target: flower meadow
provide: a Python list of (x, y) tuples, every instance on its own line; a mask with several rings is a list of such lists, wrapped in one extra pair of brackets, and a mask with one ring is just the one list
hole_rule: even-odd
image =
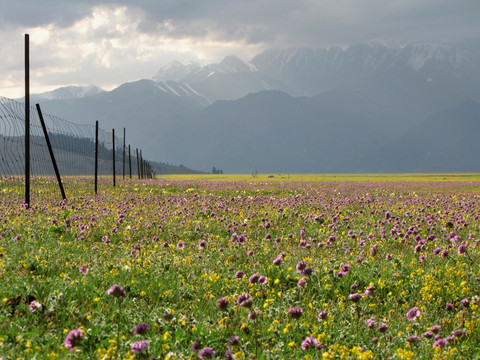
[(0, 359), (467, 359), (480, 358), (480, 276), (479, 259), (480, 231), (480, 183), (454, 182), (370, 182), (354, 183), (155, 180), (120, 181), (115, 189), (103, 182), (100, 193), (94, 196), (90, 179), (67, 178), (65, 185), (70, 198), (59, 201), (52, 181), (39, 181), (30, 209), (22, 205), (23, 187), (17, 179), (1, 179), (0, 205)]

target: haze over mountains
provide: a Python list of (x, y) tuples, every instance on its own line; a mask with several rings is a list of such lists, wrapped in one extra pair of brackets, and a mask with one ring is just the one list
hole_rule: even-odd
[(311, 49), (272, 49), (262, 52), (246, 63), (234, 56), (229, 56), (219, 63), (203, 66), (176, 62), (160, 69), (152, 78), (126, 83), (111, 91), (104, 91), (95, 87), (82, 88), (66, 87), (35, 97), (31, 100), (40, 102), (44, 111), (75, 122), (92, 123), (97, 119), (103, 129), (127, 127), (127, 143), (143, 148), (145, 158), (183, 165), (208, 172), (214, 167), (227, 173), (366, 172), (480, 172), (480, 161), (476, 139), (480, 133), (480, 39), (451, 44), (423, 43), (394, 48), (379, 44), (358, 44), (347, 48)]

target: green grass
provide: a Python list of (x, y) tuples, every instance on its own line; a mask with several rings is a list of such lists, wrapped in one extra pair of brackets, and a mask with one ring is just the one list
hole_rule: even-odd
[(249, 174), (219, 174), (221, 175), (205, 174), (157, 175), (156, 179), (162, 179), (202, 181), (242, 181), (263, 182), (267, 181), (296, 182), (480, 182), (480, 174), (473, 173), (471, 174), (466, 173), (462, 174), (454, 173), (456, 174), (259, 174), (255, 175)]
[[(0, 180), (0, 357), (7, 359), (73, 359), (198, 358), (199, 351), (192, 352), (192, 341), (215, 350), (215, 358), (222, 359), (228, 349), (238, 359), (385, 359), (393, 358), (416, 359), (480, 358), (478, 298), (480, 289), (479, 250), (476, 242), (480, 239), (478, 175), (456, 175), (291, 175), (287, 178), (249, 175), (170, 176), (155, 180), (118, 181), (114, 190), (108, 178), (101, 178), (98, 195), (94, 195), (91, 179), (66, 178), (65, 185), (68, 201), (61, 203), (55, 182), (48, 179), (34, 179), (31, 208), (22, 207), (23, 185), (20, 180)], [(63, 341), (72, 329), (82, 329), (84, 337), (71, 352)], [(448, 340), (444, 347), (434, 346), (436, 340), (423, 335), (435, 325), (442, 327), (435, 335)], [(120, 299), (106, 293), (115, 283), (124, 288), (126, 295)], [(302, 350), (302, 344), (309, 336), (322, 345), (321, 349)], [(240, 306), (236, 299), (245, 292), (252, 296), (251, 308)], [(132, 351), (133, 343), (148, 339), (148, 349), (136, 354)], [(314, 272), (308, 275), (297, 271), (297, 264), (305, 260)], [(132, 334), (139, 323), (151, 326), (145, 335)], [(422, 314), (410, 322), (405, 314), (416, 306)], [(264, 284), (248, 281), (253, 274), (266, 277)], [(292, 308), (302, 308), (299, 319), (287, 315)], [(224, 310), (218, 309), (216, 301), (224, 297), (228, 304)], [(358, 304), (348, 299), (354, 292), (363, 295)], [(42, 306), (32, 313), (29, 308), (34, 299)], [(261, 311), (257, 319), (248, 319), (253, 309)], [(230, 346), (227, 340), (238, 335), (238, 343)], [(420, 341), (413, 343), (406, 339), (417, 335)], [(322, 321), (317, 320), (322, 311), (328, 312)], [(376, 325), (370, 328), (364, 324), (372, 319)], [(276, 266), (273, 261), (281, 255), (283, 260)], [(237, 271), (245, 272), (243, 278), (236, 278)], [(387, 326), (385, 331), (378, 330), (381, 323)], [(465, 254), (457, 249), (467, 245)]]

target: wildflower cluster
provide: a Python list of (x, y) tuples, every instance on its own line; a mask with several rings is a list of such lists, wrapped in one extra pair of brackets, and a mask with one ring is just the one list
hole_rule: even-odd
[(151, 180), (120, 182), (115, 190), (92, 195), (85, 179), (69, 178), (66, 187), (77, 191), (65, 202), (43, 194), (33, 198), (35, 206), (29, 209), (21, 206), (22, 188), (16, 179), (0, 179), (4, 191), (0, 198), (0, 274), (4, 285), (0, 291), (0, 358), (106, 358), (225, 359), (345, 358), (371, 359), (378, 358), (478, 358), (480, 315), (478, 310), (480, 283), (479, 257), (480, 231), (480, 199), (474, 183), (288, 183)]

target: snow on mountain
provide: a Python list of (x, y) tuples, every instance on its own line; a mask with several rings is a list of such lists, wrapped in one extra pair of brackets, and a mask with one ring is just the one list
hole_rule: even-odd
[(193, 74), (199, 70), (201, 66), (195, 63), (190, 63), (185, 65), (178, 61), (175, 61), (161, 68), (153, 78), (153, 80), (158, 81), (180, 81), (185, 78)]
[(254, 57), (251, 62), (258, 70), (285, 82), (295, 90), (306, 95), (312, 95), (331, 90), (361, 83), (366, 79), (373, 76), (377, 78), (395, 76), (399, 79), (428, 73), (427, 78), (433, 78), (435, 73), (450, 74), (459, 78), (464, 78), (469, 82), (472, 75), (477, 77), (480, 72), (480, 40), (472, 40), (453, 44), (425, 43), (411, 43), (401, 47), (390, 47), (380, 43), (357, 44), (346, 47), (281, 49), (269, 49)]
[(211, 105), (211, 101), (206, 97), (198, 92), (189, 85), (188, 84), (174, 81), (155, 81), (155, 87), (161, 90), (166, 93), (172, 94), (178, 97), (190, 97), (194, 99), (203, 106)]
[(31, 97), (35, 99), (42, 100), (63, 100), (75, 98), (81, 98), (89, 96), (93, 96), (98, 94), (104, 92), (104, 90), (97, 86), (67, 86), (65, 87), (61, 87), (54, 90), (39, 94), (32, 94)]

